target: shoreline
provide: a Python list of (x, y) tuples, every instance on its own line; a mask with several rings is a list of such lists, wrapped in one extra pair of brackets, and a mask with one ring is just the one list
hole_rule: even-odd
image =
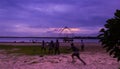
[[(6, 45), (19, 46), (41, 46), (42, 44), (42, 42), (34, 42), (36, 43), (28, 42), (0, 42), (0, 45)], [(97, 42), (84, 42), (85, 46), (88, 45), (97, 45), (97, 46), (101, 44)], [(65, 42), (67, 43), (63, 42), (60, 42), (60, 46), (70, 46), (70, 44), (71, 42)], [(76, 46), (80, 46), (82, 44), (79, 42), (73, 42), (75, 45)], [(48, 43), (48, 41), (46, 44), (47, 47)]]

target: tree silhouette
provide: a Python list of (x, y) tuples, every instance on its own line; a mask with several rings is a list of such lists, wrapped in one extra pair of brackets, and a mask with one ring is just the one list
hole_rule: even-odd
[(100, 35), (98, 36), (100, 39), (100, 41), (103, 46), (103, 48), (105, 48), (108, 53), (112, 56), (114, 57), (112, 58), (117, 58), (118, 61), (120, 61), (120, 10), (116, 10), (115, 14), (114, 12), (114, 17), (110, 19), (109, 19), (105, 22), (108, 22), (103, 26), (105, 27), (100, 30)]

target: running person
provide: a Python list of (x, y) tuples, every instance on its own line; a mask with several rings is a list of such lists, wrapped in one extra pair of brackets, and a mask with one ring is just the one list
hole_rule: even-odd
[(71, 44), (71, 48), (73, 52), (71, 56), (72, 57), (72, 61), (75, 62), (74, 57), (75, 56), (85, 65), (87, 64), (80, 58), (79, 53), (79, 49), (77, 47), (76, 48), (72, 42)]

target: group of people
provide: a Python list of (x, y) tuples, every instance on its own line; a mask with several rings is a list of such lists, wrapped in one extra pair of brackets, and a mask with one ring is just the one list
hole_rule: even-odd
[[(59, 54), (60, 54), (59, 45), (60, 47), (59, 42), (57, 39), (55, 43), (54, 42), (52, 39), (48, 44), (48, 48), (49, 54), (56, 54), (54, 55)], [(46, 44), (44, 40), (43, 39), (42, 44), (41, 50), (45, 52), (46, 50), (46, 46), (45, 48)]]
[[(54, 54), (52, 53), (56, 54), (60, 54), (60, 49), (59, 48), (60, 44), (59, 46), (59, 42), (60, 41), (56, 40), (55, 44), (52, 39), (51, 42), (47, 45), (49, 46), (48, 49), (50, 54)], [(75, 58), (73, 57), (77, 57), (84, 65), (86, 65), (85, 61), (84, 61), (81, 59), (79, 51), (80, 51), (79, 48), (75, 47), (74, 43), (72, 41), (71, 45), (70, 49), (71, 49), (73, 53), (72, 52), (71, 58), (72, 56), (72, 62), (74, 63), (75, 62)], [(45, 45), (45, 41), (43, 39), (42, 44), (42, 45), (41, 49), (45, 51), (46, 49)], [(81, 42), (81, 51), (84, 51), (84, 44), (82, 39)]]

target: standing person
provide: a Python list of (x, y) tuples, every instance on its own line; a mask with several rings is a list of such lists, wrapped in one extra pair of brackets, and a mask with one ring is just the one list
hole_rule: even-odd
[(81, 42), (81, 51), (84, 51), (84, 43), (82, 39)]
[(43, 39), (42, 44), (42, 48), (41, 46), (42, 53), (44, 51), (45, 53), (46, 50), (45, 45), (45, 41)]
[(71, 48), (73, 52), (71, 56), (72, 57), (72, 61), (75, 62), (74, 56), (75, 56), (85, 65), (87, 64), (80, 58), (79, 53), (79, 49), (77, 47), (76, 48), (72, 42), (71, 44)]
[(54, 43), (52, 39), (51, 42), (49, 44), (49, 54), (53, 54), (53, 53), (54, 49), (53, 51), (54, 47)]
[(59, 46), (59, 42), (60, 41), (56, 40), (55, 47), (55, 54), (60, 54)]

